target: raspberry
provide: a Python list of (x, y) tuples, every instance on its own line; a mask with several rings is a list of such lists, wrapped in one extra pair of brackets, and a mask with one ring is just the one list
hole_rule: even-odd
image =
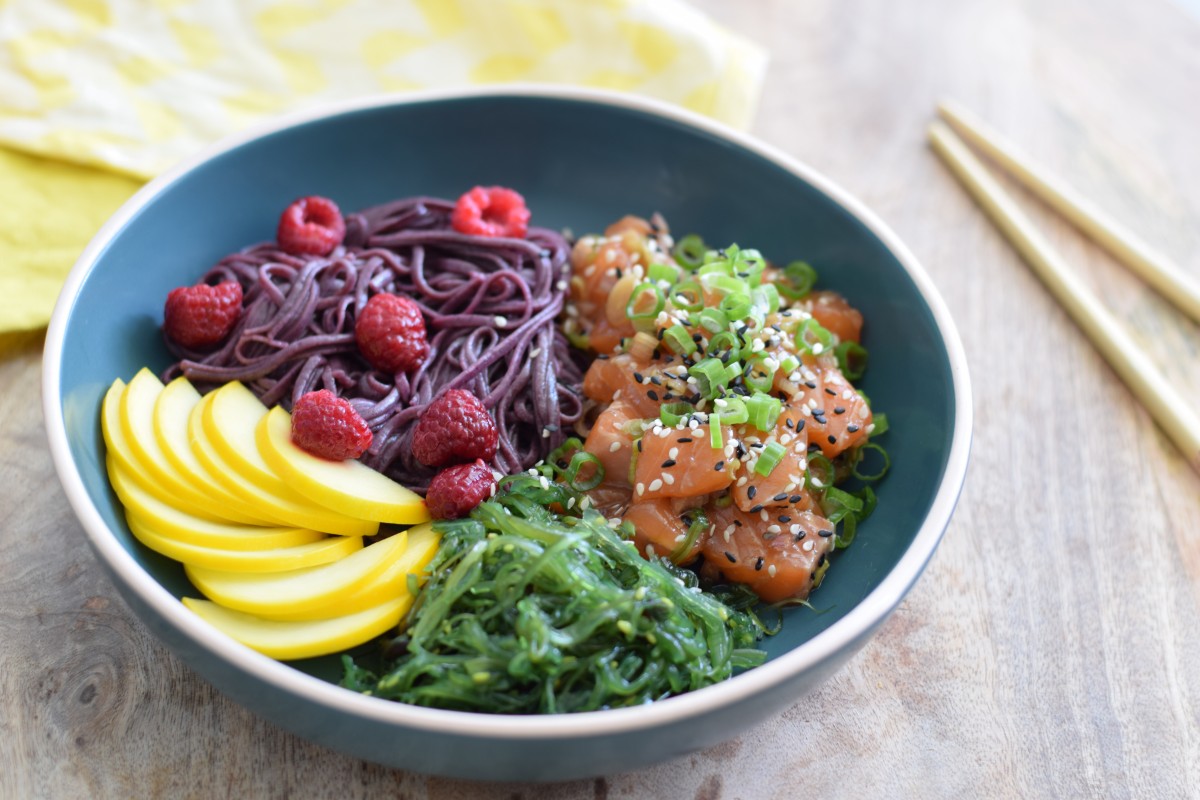
[(412, 451), (417, 460), (429, 467), (440, 467), (453, 463), (480, 459), (490, 462), (496, 454), (498, 443), (498, 432), (492, 417), (477, 398), (467, 391), (452, 389), (435, 399), (423, 412), (416, 426), (412, 440)]
[(426, 504), (432, 518), (446, 520), (464, 517), (481, 502), (493, 494), (496, 484), (495, 478), (490, 468), (483, 460), (477, 459), (473, 463), (451, 466), (438, 473), (431, 482), (426, 495)]
[(492, 237), (525, 238), (531, 214), (523, 197), (515, 191), (504, 187), (486, 187), (476, 186), (458, 199), (451, 217), (452, 228), (461, 233)]
[(338, 397), (327, 389), (305, 393), (295, 403), (292, 412), (292, 426), (291, 437), (294, 444), (312, 455), (335, 461), (358, 458), (371, 444), (373, 436), (365, 421), (348, 401)]
[(429, 356), (429, 344), (426, 338), (426, 328), (420, 307), (407, 297), (391, 294), (376, 294), (369, 299), (355, 321), (355, 336), (360, 352), (375, 368), (388, 373), (410, 372), (421, 366)]
[(277, 242), (284, 251), (294, 255), (327, 255), (342, 242), (345, 234), (345, 223), (338, 207), (332, 200), (318, 196), (309, 196), (297, 200), (286, 208), (280, 218), (277, 230)]
[(169, 292), (164, 309), (164, 331), (169, 338), (181, 346), (194, 349), (213, 345), (223, 340), (238, 321), (242, 309), (243, 293), (240, 284), (235, 281), (225, 281), (214, 286), (205, 284), (174, 289)]

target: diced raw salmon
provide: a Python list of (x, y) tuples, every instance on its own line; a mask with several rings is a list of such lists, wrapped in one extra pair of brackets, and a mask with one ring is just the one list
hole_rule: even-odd
[(584, 444), (584, 449), (599, 460), (605, 471), (604, 483), (629, 486), (631, 482), (631, 465), (633, 457), (635, 439), (641, 437), (633, 435), (633, 428), (638, 426), (639, 418), (627, 403), (619, 401), (612, 404), (602, 412), (596, 420)]
[(833, 356), (812, 357), (807, 355), (799, 371), (801, 379), (800, 392), (793, 401), (803, 415), (809, 443), (818, 445), (825, 457), (832, 458), (849, 448), (866, 441), (869, 435), (867, 430), (872, 421), (872, 413), (866, 401), (842, 374)]
[(805, 474), (807, 467), (807, 437), (804, 416), (797, 409), (785, 407), (779, 418), (774, 432), (770, 439), (784, 446), (786, 451), (781, 461), (766, 476), (759, 474), (749, 461), (734, 483), (732, 493), (734, 501), (741, 510), (749, 512), (755, 509), (790, 505), (802, 508), (812, 507), (812, 498), (805, 488)]
[(849, 341), (860, 342), (863, 323), (862, 314), (850, 305), (844, 297), (835, 291), (813, 291), (807, 298), (810, 308), (810, 312), (822, 326), (837, 336), (840, 341)]
[[(728, 488), (732, 481), (734, 471), (722, 448), (711, 447), (710, 430), (706, 424), (694, 428), (667, 428), (647, 430), (642, 439), (634, 470), (634, 499), (639, 502), (660, 497), (692, 497), (705, 495)], [(722, 426), (723, 441), (727, 441), (732, 434), (730, 426)]]
[(704, 541), (702, 550), (706, 563), (716, 567), (727, 581), (746, 584), (765, 602), (774, 602), (791, 598), (805, 599), (813, 588), (814, 573), (826, 559), (833, 546), (833, 525), (813, 511), (802, 511), (785, 514), (787, 522), (778, 522), (778, 512), (763, 521), (762, 514), (748, 514), (733, 506), (721, 509), (709, 507), (706, 512), (714, 526), (713, 534)]
[(672, 499), (666, 497), (639, 502), (630, 506), (624, 515), (624, 521), (632, 524), (636, 532), (634, 541), (638, 551), (644, 555), (648, 555), (647, 547), (651, 547), (657, 555), (670, 558), (676, 563), (685, 564), (693, 562), (699, 554), (702, 540), (708, 531), (703, 532), (683, 553), (673, 556), (686, 542), (688, 529), (697, 519), (698, 498)]

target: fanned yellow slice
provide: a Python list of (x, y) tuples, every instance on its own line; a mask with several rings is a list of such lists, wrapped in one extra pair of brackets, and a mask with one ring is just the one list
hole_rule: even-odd
[(228, 608), (206, 600), (186, 598), (182, 601), (187, 608), (232, 638), (265, 655), (281, 660), (296, 660), (334, 653), (364, 643), (396, 626), (413, 603), (412, 596), (403, 596), (353, 614), (315, 621), (288, 621), (268, 620)]
[(154, 406), (164, 387), (160, 380), (146, 368), (142, 368), (128, 384), (121, 398), (120, 407), (120, 426), (130, 451), (151, 478), (177, 497), (190, 510), (203, 509), (200, 513), (241, 523), (253, 524), (255, 519), (239, 513), (235, 510), (212, 502), (211, 498), (190, 484), (168, 460), (154, 433), (153, 422)]
[(137, 519), (145, 529), (164, 537), (199, 546), (231, 550), (268, 550), (294, 546), (322, 540), (326, 535), (316, 531), (294, 528), (251, 526), (217, 520), (204, 519), (190, 515), (158, 499), (133, 480), (116, 459), (110, 457), (107, 462), (110, 482), (124, 506), (128, 515)]
[(440, 538), (427, 523), (370, 545), (338, 562), (322, 566), (263, 576), (188, 567), (187, 574), (192, 583), (208, 598), (224, 606), (269, 619), (294, 620), (314, 620), (340, 616), (366, 609), (408, 592), (407, 575), (419, 572), (433, 557)]
[(242, 383), (235, 381), (224, 385), (211, 394), (212, 399), (205, 407), (202, 421), (209, 442), (228, 465), (251, 482), (273, 492), (287, 491), (289, 486), (280, 474), (268, 465), (257, 446), (255, 436), (258, 425), (269, 409)]
[(361, 537), (331, 536), (314, 542), (288, 547), (265, 550), (235, 550), (200, 546), (164, 536), (150, 529), (136, 516), (127, 514), (127, 521), (133, 534), (142, 544), (159, 553), (180, 562), (226, 571), (270, 573), (298, 569), (333, 562), (363, 548)]
[(165, 385), (154, 405), (153, 429), (166, 458), (184, 479), (213, 501), (253, 520), (254, 524), (275, 525), (278, 521), (267, 517), (241, 498), (224, 488), (197, 459), (189, 441), (188, 423), (191, 412), (201, 400), (201, 395), (183, 375)]
[[(263, 515), (282, 523), (348, 536), (372, 536), (378, 531), (379, 522), (350, 516), (314, 503), (286, 485), (276, 475), (273, 479), (277, 486), (266, 486), (238, 471), (214, 445), (208, 429), (203, 424), (208, 407), (215, 399), (217, 393), (210, 393), (194, 408), (189, 420), (189, 437), (193, 451), (199, 461), (222, 485), (258, 509)], [(248, 446), (257, 449), (252, 437)]]
[(291, 442), (291, 417), (282, 407), (275, 407), (257, 424), (256, 441), (263, 458), (272, 469), (312, 501), (357, 517), (369, 518), (396, 524), (417, 524), (431, 519), (424, 500), (417, 494), (355, 460), (333, 461), (313, 456)]
[(105, 396), (102, 408), (102, 430), (108, 453), (141, 488), (163, 502), (199, 518), (215, 521), (223, 519), (209, 512), (209, 502), (197, 503), (179, 495), (155, 479), (143, 465), (141, 459), (135, 455), (129, 443), (120, 420), (121, 399), (126, 389), (126, 383), (117, 378), (110, 387)]

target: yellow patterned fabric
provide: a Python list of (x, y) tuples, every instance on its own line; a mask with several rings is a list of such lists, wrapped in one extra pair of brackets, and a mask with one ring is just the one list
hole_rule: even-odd
[(565, 83), (633, 92), (667, 100), (741, 128), (750, 125), (767, 62), (762, 49), (729, 33), (680, 0), (0, 0), (0, 188), (6, 201), (0, 205), (0, 331), (44, 326), (63, 276), (100, 223), (140, 184), (203, 146), (272, 115), (354, 97), (424, 89), (514, 82)]

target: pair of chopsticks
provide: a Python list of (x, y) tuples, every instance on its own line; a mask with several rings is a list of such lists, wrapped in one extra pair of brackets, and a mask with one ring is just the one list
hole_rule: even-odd
[(1051, 206), (1193, 319), (1200, 323), (1200, 284), (1138, 237), (1034, 162), (966, 111), (953, 104), (943, 103), (937, 108), (940, 119), (929, 126), (929, 139), (933, 148), (1061, 304), (1181, 452), (1192, 467), (1200, 473), (1200, 417), (1149, 360), (1116, 320), (1076, 275), (967, 146), (965, 140), (980, 150), (1039, 198)]

